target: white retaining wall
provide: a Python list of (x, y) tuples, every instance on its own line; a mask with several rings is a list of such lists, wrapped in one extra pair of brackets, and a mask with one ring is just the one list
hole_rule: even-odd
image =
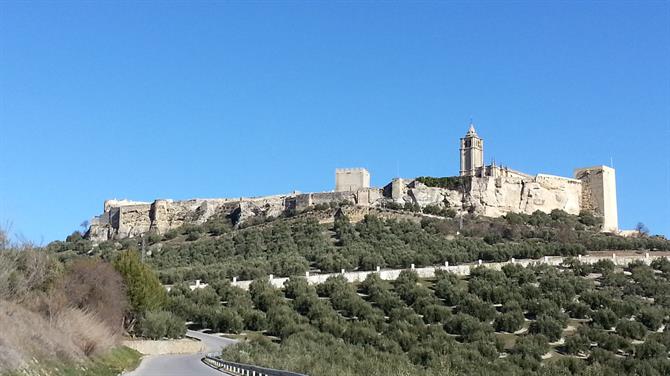
[[(555, 266), (559, 265), (569, 257), (555, 256), (546, 256), (540, 259), (527, 259), (515, 260), (513, 257), (510, 261), (504, 262), (495, 262), (487, 263), (480, 260), (478, 262), (458, 265), (450, 265), (446, 263), (442, 266), (434, 266), (430, 267), (416, 268), (412, 265), (409, 269), (378, 269), (375, 271), (359, 271), (347, 272), (343, 270), (341, 273), (315, 274), (306, 273), (305, 277), (308, 283), (313, 285), (325, 282), (329, 277), (341, 275), (349, 282), (361, 282), (365, 280), (370, 273), (378, 273), (383, 280), (396, 280), (403, 270), (415, 270), (420, 278), (431, 278), (435, 276), (436, 271), (441, 270), (463, 276), (469, 275), (472, 269), (481, 266), (494, 269), (499, 271), (504, 265), (511, 264), (518, 264), (526, 267), (530, 265), (546, 264)], [(669, 256), (649, 255), (651, 254), (628, 256), (618, 256), (614, 253), (610, 256), (582, 256), (574, 257), (583, 263), (590, 264), (594, 263), (600, 260), (609, 260), (613, 261), (615, 265), (624, 266), (634, 261), (642, 261), (649, 265), (654, 259), (661, 258), (669, 258)], [(285, 277), (276, 278), (271, 274), (268, 279), (274, 287), (281, 288), (289, 278)], [(237, 278), (233, 278), (232, 285), (248, 290), (250, 284), (254, 281), (237, 281)], [(203, 288), (208, 285), (196, 280), (196, 284), (189, 286), (192, 290), (196, 288)]]

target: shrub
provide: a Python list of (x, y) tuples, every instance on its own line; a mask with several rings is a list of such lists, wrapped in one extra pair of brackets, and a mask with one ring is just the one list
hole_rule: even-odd
[(591, 341), (587, 337), (577, 334), (566, 338), (564, 346), (565, 351), (569, 354), (574, 355), (587, 351), (590, 347)]
[(466, 314), (459, 313), (448, 318), (444, 325), (445, 332), (461, 335), (466, 341), (471, 341), (490, 333), (490, 326), (482, 323), (476, 318)]
[(194, 230), (189, 230), (187, 233), (186, 240), (189, 241), (194, 241), (199, 239), (201, 235), (201, 233), (199, 229), (192, 229)]
[(129, 318), (131, 322), (144, 313), (143, 312), (160, 310), (167, 302), (167, 296), (165, 288), (163, 287), (157, 277), (149, 267), (141, 262), (136, 252), (129, 250), (121, 253), (113, 263), (114, 267), (121, 275), (126, 287), (126, 291), (130, 305), (130, 314)]
[(549, 341), (553, 342), (557, 341), (561, 338), (563, 326), (558, 321), (551, 317), (545, 316), (540, 316), (537, 320), (531, 323), (529, 327), (529, 332), (533, 334), (540, 334), (545, 336)]
[(163, 240), (170, 240), (175, 238), (179, 235), (179, 231), (176, 229), (172, 229), (168, 231), (163, 235)]
[(549, 349), (548, 341), (547, 338), (541, 335), (532, 335), (530, 336), (524, 336), (516, 342), (511, 352), (513, 361), (525, 369), (533, 369), (537, 367), (543, 356)]
[(590, 315), (591, 311), (588, 305), (578, 302), (571, 302), (566, 308), (566, 310), (572, 318), (583, 319)]
[(461, 190), (464, 186), (466, 181), (464, 177), (457, 176), (453, 177), (431, 177), (423, 176), (416, 178), (417, 181), (430, 187), (435, 187), (442, 188), (450, 190)]
[(217, 331), (225, 333), (237, 333), (244, 328), (244, 320), (238, 313), (231, 309), (224, 307), (218, 307), (215, 312), (212, 319), (212, 328), (210, 329)]
[(652, 359), (656, 358), (663, 359), (667, 359), (668, 353), (667, 348), (662, 344), (653, 340), (649, 340), (651, 341), (646, 341), (642, 344), (636, 347), (635, 357), (639, 359)]
[(645, 326), (639, 322), (626, 320), (620, 320), (616, 326), (616, 332), (624, 337), (636, 339), (640, 340), (645, 336), (647, 331)]
[(658, 330), (661, 326), (663, 321), (664, 315), (660, 310), (654, 307), (644, 307), (637, 315), (637, 320), (652, 331)]
[(141, 335), (143, 337), (151, 339), (172, 338), (182, 338), (186, 332), (185, 322), (182, 319), (170, 312), (160, 310), (162, 311), (148, 311), (140, 321), (138, 331)]
[(524, 322), (524, 317), (521, 311), (510, 311), (502, 314), (496, 317), (494, 321), (494, 326), (497, 331), (503, 331), (512, 333), (520, 329)]
[(467, 294), (461, 301), (459, 308), (459, 311), (470, 315), (476, 317), (480, 320), (484, 322), (488, 322), (494, 319), (496, 313), (495, 309), (492, 305), (488, 303), (483, 301), (476, 296), (471, 294)]
[(122, 329), (123, 318), (127, 307), (127, 301), (122, 277), (112, 265), (98, 259), (89, 258), (77, 260), (70, 264), (63, 281), (63, 289), (70, 305), (92, 313), (106, 323), (112, 330), (117, 331)]
[(605, 329), (609, 329), (615, 326), (617, 322), (618, 318), (614, 312), (611, 309), (607, 308), (603, 309), (597, 311), (593, 313), (592, 317), (595, 324)]

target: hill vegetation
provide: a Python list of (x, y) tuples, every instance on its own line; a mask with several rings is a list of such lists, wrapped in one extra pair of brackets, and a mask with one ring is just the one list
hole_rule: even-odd
[[(375, 274), (356, 286), (337, 276), (318, 286), (309, 286), (303, 277), (306, 271), (375, 270), (377, 266), (391, 268), (476, 261), (505, 261), (511, 258), (537, 258), (547, 255), (575, 256), (595, 251), (657, 252), (670, 250), (670, 242), (660, 237), (626, 238), (600, 233), (598, 219), (586, 214), (574, 216), (558, 211), (528, 215), (510, 214), (500, 219), (480, 218), (469, 215), (457, 219), (409, 210), (389, 209), (384, 218), (371, 215), (354, 224), (336, 208), (327, 205), (314, 210), (337, 214), (334, 222), (322, 224), (308, 212), (258, 221), (243, 228), (234, 228), (226, 218), (214, 218), (201, 225), (187, 225), (161, 235), (149, 233), (142, 239), (128, 239), (93, 244), (75, 232), (67, 241), (51, 243), (46, 249), (67, 263), (83, 255), (112, 261), (139, 276), (155, 271), (163, 284), (175, 284), (166, 297), (155, 281), (148, 284), (153, 293), (136, 292), (144, 303), (132, 303), (126, 319), (138, 325), (136, 332), (152, 338), (172, 335), (170, 329), (190, 320), (195, 327), (239, 335), (248, 340), (225, 351), (223, 356), (230, 360), (304, 372), (311, 375), (440, 375), (451, 374), (552, 375), (669, 374), (668, 352), (670, 341), (666, 327), (670, 305), (670, 262), (656, 260), (653, 265), (633, 264), (622, 270), (609, 261), (587, 266), (572, 258), (560, 267), (541, 266), (525, 268), (509, 264), (500, 271), (477, 269), (468, 279), (440, 272), (434, 280), (422, 280), (408, 270), (395, 282), (383, 281)], [(282, 290), (273, 288), (267, 281), (268, 274), (291, 277)], [(231, 277), (254, 280), (248, 292), (230, 285)], [(210, 286), (192, 291), (186, 282), (202, 279)], [(132, 289), (132, 278), (124, 277), (125, 285)]]
[[(441, 264), (447, 261), (453, 264), (477, 261), (506, 261), (512, 258), (539, 258), (546, 255), (574, 256), (594, 251), (645, 250), (670, 250), (670, 241), (657, 237), (626, 238), (599, 233), (599, 220), (586, 213), (576, 216), (557, 210), (549, 214), (538, 212), (528, 215), (510, 213), (505, 218), (485, 218), (466, 215), (460, 229), (460, 219), (416, 216), (413, 222), (402, 217), (385, 219), (370, 215), (358, 223), (351, 223), (346, 216), (338, 216), (333, 224), (320, 224), (313, 216), (305, 215), (268, 219), (262, 223), (234, 230), (227, 218), (215, 218), (201, 225), (188, 225), (169, 231), (165, 235), (149, 234), (145, 237), (146, 262), (154, 268), (163, 283), (169, 284), (198, 279), (210, 282), (237, 277), (241, 280), (249, 280), (270, 275), (281, 276), (304, 275), (305, 271), (338, 272), (342, 270), (375, 270), (377, 266), (384, 268), (406, 268), (415, 263), (417, 267)], [(119, 241), (108, 241), (95, 245), (75, 233), (67, 242), (53, 242), (47, 247), (64, 259), (81, 255), (97, 255), (111, 261), (120, 250), (139, 250), (143, 247), (141, 239), (126, 239)], [(319, 209), (333, 213), (338, 210), (327, 207)]]
[[(132, 330), (135, 322), (141, 320), (136, 332), (155, 338), (154, 322), (176, 322), (176, 329), (171, 328), (170, 336), (184, 335), (184, 321), (166, 312), (169, 319), (152, 317), (153, 311), (165, 305), (167, 297), (164, 289), (151, 269), (140, 263), (136, 252), (122, 252), (113, 265), (96, 257), (76, 257), (63, 262), (50, 251), (25, 245), (9, 245), (2, 242), (0, 251), (0, 374), (14, 375), (29, 374), (52, 375), (115, 375), (138, 364), (140, 353), (118, 345), (121, 335)], [(150, 307), (145, 301), (154, 302)]]
[(302, 276), (290, 279), (281, 290), (271, 287), (265, 279), (256, 280), (246, 292), (225, 282), (194, 291), (180, 284), (169, 293), (170, 309), (200, 326), (229, 333), (245, 333), (249, 341), (225, 350), (223, 356), (230, 360), (298, 371), (313, 375), (489, 375), (493, 372), (503, 375), (543, 374), (556, 375), (608, 375), (619, 374), (664, 375), (670, 373), (670, 331), (665, 330), (670, 306), (670, 261), (659, 259), (650, 266), (635, 262), (624, 269), (617, 268), (608, 260), (589, 266), (572, 259), (560, 267), (507, 265), (500, 271), (478, 267), (468, 279), (441, 272), (434, 280), (420, 280), (414, 272), (406, 271), (394, 282), (383, 281), (374, 273), (359, 285), (349, 284), (341, 277), (332, 277), (323, 284), (311, 287)]

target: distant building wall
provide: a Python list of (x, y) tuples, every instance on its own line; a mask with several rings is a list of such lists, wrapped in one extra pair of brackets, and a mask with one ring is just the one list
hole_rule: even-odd
[(618, 232), (618, 218), (616, 192), (616, 178), (614, 169), (607, 166), (594, 166), (596, 167), (580, 168), (575, 170), (574, 174), (576, 178), (582, 181), (583, 191), (581, 206), (583, 210), (591, 212), (603, 218), (603, 231), (614, 232)]
[(349, 168), (347, 169), (336, 169), (336, 185), (335, 192), (354, 191), (364, 188), (370, 188), (370, 174), (365, 168)]
[[(520, 259), (516, 261), (513, 257), (510, 261), (502, 262), (478, 262), (456, 265), (431, 266), (418, 268), (411, 267), (406, 269), (382, 269), (375, 271), (345, 271), (341, 273), (313, 274), (308, 273), (304, 276), (309, 284), (323, 284), (328, 278), (342, 275), (348, 282), (355, 283), (363, 282), (371, 274), (377, 273), (384, 280), (396, 280), (402, 271), (409, 270), (415, 271), (420, 278), (434, 278), (437, 271), (444, 271), (461, 276), (470, 275), (472, 270), (478, 267), (500, 270), (507, 264), (517, 264), (525, 267), (544, 264), (554, 266), (558, 266), (571, 257), (553, 256), (546, 256), (540, 259)], [(580, 255), (576, 258), (581, 262), (587, 264), (593, 264), (601, 260), (611, 260), (616, 266), (625, 266), (632, 262), (641, 261), (648, 265), (655, 259), (663, 258), (668, 259), (670, 256), (653, 254), (619, 256), (614, 253), (609, 256), (584, 256)], [(272, 286), (282, 288), (289, 277), (276, 277), (269, 275), (269, 281)], [(231, 285), (247, 290), (253, 281), (238, 281), (234, 279)], [(191, 289), (198, 288), (204, 288), (207, 284), (196, 283), (196, 285), (190, 285)]]

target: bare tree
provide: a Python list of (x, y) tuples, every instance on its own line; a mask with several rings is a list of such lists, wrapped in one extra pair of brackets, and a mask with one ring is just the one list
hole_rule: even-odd
[(643, 237), (648, 235), (649, 234), (649, 230), (645, 224), (641, 222), (638, 222), (635, 228), (635, 229), (638, 233), (638, 236)]
[(125, 290), (122, 277), (109, 263), (96, 259), (87, 258), (74, 261), (68, 268), (62, 287), (72, 307), (93, 313), (115, 331), (122, 331), (123, 318), (127, 307)]

